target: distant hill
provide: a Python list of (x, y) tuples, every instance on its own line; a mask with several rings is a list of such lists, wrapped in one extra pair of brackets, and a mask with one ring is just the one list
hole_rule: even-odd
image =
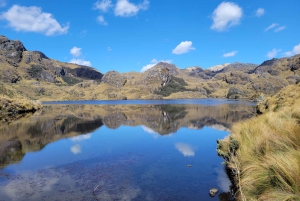
[(263, 94), (268, 96), (274, 94), (284, 87), (291, 84), (295, 84), (300, 82), (300, 55), (279, 59), (274, 59), (265, 61), (260, 65), (248, 63), (237, 63), (219, 65), (206, 69), (197, 66), (184, 69), (179, 69), (175, 65), (161, 62), (143, 73), (137, 72), (120, 73), (116, 71), (109, 71), (104, 75), (97, 70), (91, 67), (61, 62), (48, 58), (44, 53), (37, 51), (28, 51), (19, 40), (10, 40), (4, 36), (0, 36), (0, 87), (5, 88), (5, 94), (11, 98), (16, 94), (24, 96), (30, 99), (49, 100), (68, 100), (135, 99), (160, 99), (195, 98), (204, 98), (208, 97), (215, 98), (252, 99), (256, 99)]

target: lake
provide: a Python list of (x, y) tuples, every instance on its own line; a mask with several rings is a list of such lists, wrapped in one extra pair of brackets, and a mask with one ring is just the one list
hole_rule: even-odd
[[(216, 154), (216, 140), (227, 136), (233, 123), (252, 117), (255, 113), (254, 103), (242, 101), (233, 101), (218, 99), (200, 99), (198, 100), (167, 100), (145, 101), (87, 101), (45, 102), (43, 110), (28, 115), (10, 123), (0, 123), (0, 200), (181, 200), (230, 200), (230, 181), (222, 164), (223, 160)], [(209, 188), (219, 188), (219, 193), (213, 198), (209, 196)]]

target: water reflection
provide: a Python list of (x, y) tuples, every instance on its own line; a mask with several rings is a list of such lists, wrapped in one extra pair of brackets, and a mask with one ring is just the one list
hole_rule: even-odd
[(195, 155), (195, 150), (196, 148), (191, 146), (191, 145), (184, 143), (176, 143), (175, 145), (176, 149), (186, 157), (191, 157)]
[[(222, 159), (218, 157), (215, 151), (216, 145), (216, 139), (225, 137), (230, 129), (233, 122), (251, 117), (254, 113), (254, 108), (246, 104), (214, 104), (212, 105), (49, 105), (39, 112), (8, 124), (4, 123), (0, 124), (0, 197), (4, 200), (196, 200), (200, 198), (214, 200), (230, 200), (229, 187), (230, 183), (221, 163)], [(220, 193), (214, 198), (209, 198), (208, 191), (212, 187), (220, 188)]]
[[(118, 129), (121, 125), (132, 126), (142, 125), (143, 130), (156, 137), (160, 135), (168, 135), (183, 127), (191, 129), (201, 129), (205, 126), (209, 126), (216, 129), (229, 131), (232, 123), (250, 117), (254, 114), (254, 110), (253, 106), (238, 104), (221, 104), (219, 105), (122, 105), (53, 105), (45, 106), (43, 110), (29, 117), (20, 119), (10, 124), (4, 123), (0, 124), (0, 165), (3, 166), (15, 162), (20, 161), (26, 153), (39, 150), (46, 146), (47, 144), (58, 140), (62, 138), (73, 137), (72, 141), (79, 141), (89, 139), (91, 135), (77, 135), (91, 133), (104, 125), (111, 129)], [(186, 145), (178, 143), (175, 147), (185, 156), (192, 156), (193, 150)], [(81, 153), (81, 148), (80, 144), (75, 144), (70, 148), (72, 153), (77, 154)]]

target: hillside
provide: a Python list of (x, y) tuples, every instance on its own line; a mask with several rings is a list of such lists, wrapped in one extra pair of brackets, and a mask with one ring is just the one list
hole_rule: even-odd
[(8, 39), (4, 36), (0, 36), (0, 85), (14, 94), (22, 95), (30, 99), (46, 101), (47, 100), (79, 100), (140, 99), (163, 99), (186, 98), (217, 98), (250, 99), (255, 100), (263, 94), (267, 96), (274, 94), (284, 87), (291, 84), (297, 84), (300, 80), (300, 55), (296, 55), (292, 57), (265, 61), (261, 65), (242, 63), (225, 64), (206, 69), (199, 67), (192, 67), (184, 69), (179, 69), (175, 65), (161, 62), (152, 68), (143, 73), (137, 72), (120, 73), (116, 71), (109, 71), (104, 75), (96, 69), (90, 67), (62, 62), (57, 61), (49, 58), (43, 53), (38, 51), (28, 51), (21, 42)]

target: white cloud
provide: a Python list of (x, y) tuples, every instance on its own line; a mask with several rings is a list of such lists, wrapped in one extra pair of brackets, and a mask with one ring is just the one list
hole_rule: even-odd
[(237, 51), (233, 51), (228, 53), (223, 54), (223, 57), (230, 57), (234, 56), (239, 52)]
[(265, 10), (263, 8), (259, 8), (256, 12), (255, 16), (256, 15), (258, 17), (260, 17), (264, 15), (265, 14)]
[(274, 49), (276, 48), (273, 49), (267, 53), (267, 57), (271, 59), (275, 57), (276, 57), (276, 55), (282, 50), (280, 49)]
[(79, 48), (75, 46), (70, 50), (70, 54), (71, 54), (75, 57), (77, 57), (81, 55), (81, 49), (83, 48)]
[(277, 28), (273, 31), (275, 32), (279, 32), (285, 29), (287, 27), (283, 26), (281, 26)]
[(195, 155), (195, 148), (191, 147), (190, 145), (183, 143), (176, 143), (175, 145), (176, 149), (186, 157), (191, 157)]
[(112, 51), (112, 48), (111, 47), (107, 47), (107, 51)]
[(76, 155), (77, 154), (81, 153), (81, 146), (78, 144), (75, 145), (71, 147), (71, 152)]
[(172, 53), (175, 54), (183, 54), (189, 52), (191, 50), (195, 50), (194, 46), (193, 48), (192, 46), (192, 42), (190, 41), (184, 41), (182, 42), (172, 50)]
[(294, 47), (292, 51), (285, 52), (284, 54), (287, 56), (292, 56), (296, 54), (300, 54), (300, 44), (299, 44), (295, 46)]
[(81, 65), (88, 66), (92, 66), (91, 62), (90, 61), (86, 61), (82, 59), (78, 59), (74, 58), (70, 60), (69, 63), (71, 63)]
[(136, 5), (132, 3), (131, 3), (127, 0), (118, 0), (116, 4), (114, 12), (116, 16), (124, 17), (128, 17), (136, 15), (140, 10), (147, 10), (149, 6), (149, 2), (148, 0), (144, 0), (143, 3), (138, 4)]
[(94, 5), (94, 9), (95, 9), (99, 10), (103, 12), (106, 12), (110, 9), (109, 8), (113, 7), (112, 2), (111, 4), (111, 0), (104, 0), (100, 1), (98, 0)]
[(43, 12), (41, 8), (34, 6), (28, 7), (16, 5), (13, 5), (8, 11), (1, 14), (0, 19), (4, 19), (8, 21), (9, 22), (9, 26), (11, 27), (17, 31), (24, 31), (31, 32), (42, 33), (48, 36), (62, 34), (66, 34), (68, 30), (69, 26), (69, 25), (65, 26), (61, 26), (57, 21), (57, 20), (53, 18), (52, 14)]
[(97, 17), (97, 20), (99, 24), (103, 25), (107, 25), (109, 23), (107, 23), (102, 15), (101, 15)]
[(0, 0), (0, 7), (5, 7), (7, 3), (6, 0)]
[(162, 60), (152, 59), (150, 64), (148, 64), (144, 66), (143, 67), (140, 72), (144, 72), (150, 69), (159, 63), (159, 62), (172, 63), (172, 60)]
[(211, 29), (218, 31), (223, 31), (229, 28), (230, 27), (238, 25), (240, 23), (240, 19), (241, 19), (243, 15), (243, 11), (242, 8), (237, 5), (237, 4), (229, 2), (223, 2), (214, 10), (213, 15), (213, 24), (211, 27)]
[(272, 24), (265, 29), (265, 31), (267, 31), (276, 27), (280, 25), (276, 24), (278, 23), (274, 23)]

